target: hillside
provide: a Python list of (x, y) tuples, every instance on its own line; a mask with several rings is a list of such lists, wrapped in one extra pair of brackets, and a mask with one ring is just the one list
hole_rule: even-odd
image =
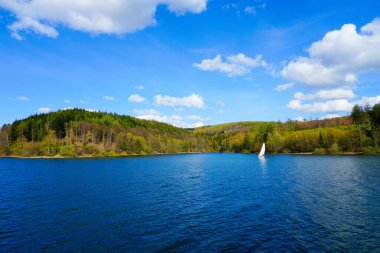
[[(349, 117), (338, 117), (336, 118), (319, 120), (303, 121), (289, 121), (284, 123), (280, 122), (271, 122), (280, 126), (285, 127), (292, 128), (296, 130), (300, 130), (320, 128), (331, 127), (344, 126), (348, 126), (352, 125), (352, 119)], [(246, 121), (244, 122), (236, 122), (220, 124), (209, 126), (203, 126), (193, 130), (198, 133), (221, 133), (219, 132), (230, 133), (245, 132), (257, 129), (269, 123), (270, 122), (250, 121)]]
[(102, 112), (90, 112), (82, 109), (62, 110), (45, 114), (37, 114), (2, 127), (0, 134), (0, 156), (48, 156), (53, 157), (120, 156), (137, 154), (141, 155), (146, 154), (192, 152), (233, 152), (254, 153), (259, 151), (262, 143), (266, 141), (268, 153), (295, 153), (302, 152), (323, 153), (362, 152), (374, 153), (379, 152), (378, 146), (380, 138), (380, 115), (379, 111), (380, 103), (372, 107), (354, 107), (351, 117), (343, 117), (331, 119), (307, 121), (303, 122), (237, 122), (197, 128), (192, 130), (179, 128), (168, 124), (153, 121), (143, 120), (128, 116)]
[(99, 156), (103, 155), (110, 156), (116, 155), (158, 153), (167, 153), (201, 151), (206, 151), (203, 139), (198, 137), (187, 130), (163, 123), (154, 121), (143, 120), (128, 116), (102, 112), (91, 112), (81, 109), (74, 109), (70, 110), (62, 110), (46, 114), (42, 114), (34, 115), (22, 120), (17, 120), (11, 124), (3, 126), (0, 137), (1, 154), (24, 156)]

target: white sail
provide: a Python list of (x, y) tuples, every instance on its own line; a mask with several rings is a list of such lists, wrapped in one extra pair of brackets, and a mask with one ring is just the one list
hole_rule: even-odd
[(259, 152), (259, 157), (263, 157), (265, 154), (265, 143), (263, 143), (260, 153)]

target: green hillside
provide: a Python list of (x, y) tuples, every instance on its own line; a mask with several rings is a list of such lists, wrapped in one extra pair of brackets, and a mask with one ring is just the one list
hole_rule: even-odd
[(128, 116), (114, 114), (102, 112), (91, 112), (81, 109), (73, 109), (71, 110), (62, 110), (46, 114), (42, 114), (34, 115), (22, 120), (17, 120), (10, 125), (3, 126), (0, 137), (1, 154), (6, 155), (29, 156), (104, 156), (135, 154), (158, 153), (190, 152), (195, 151), (207, 151), (202, 139), (187, 130), (163, 123), (154, 121), (143, 120)]
[(379, 152), (378, 146), (380, 138), (380, 103), (372, 107), (354, 107), (350, 117), (300, 122), (239, 122), (201, 127), (194, 129), (184, 129), (160, 122), (137, 119), (133, 117), (102, 112), (90, 112), (82, 109), (62, 110), (46, 114), (37, 114), (2, 127), (0, 134), (0, 156), (21, 156), (25, 157), (36, 156), (64, 157), (109, 156), (137, 155), (164, 153), (197, 152), (233, 152), (254, 153), (259, 151), (263, 142), (266, 142), (268, 153), (292, 153), (305, 152), (325, 154), (332, 154), (346, 152), (356, 152), (375, 153)]

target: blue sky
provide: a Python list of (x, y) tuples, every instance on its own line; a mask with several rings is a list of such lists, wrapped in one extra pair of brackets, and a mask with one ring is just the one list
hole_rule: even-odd
[(238, 1), (172, 0), (168, 1), (116, 0), (111, 4), (105, 0), (85, 1), (80, 6), (73, 0), (65, 1), (53, 0), (48, 4), (41, 0), (24, 1), (2, 0), (0, 6), (0, 125), (32, 114), (74, 107), (113, 112), (162, 121), (184, 127), (188, 127), (238, 121), (304, 119), (347, 115), (353, 104), (373, 104), (380, 101), (380, 19), (380, 2), (376, 0), (358, 1), (276, 1), (264, 0)]

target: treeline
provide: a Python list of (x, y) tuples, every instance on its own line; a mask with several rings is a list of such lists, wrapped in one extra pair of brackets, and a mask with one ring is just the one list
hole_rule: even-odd
[(279, 122), (247, 122), (231, 123), (214, 126), (202, 127), (195, 130), (196, 133), (202, 133), (208, 135), (211, 141), (212, 149), (223, 152), (256, 153), (260, 151), (262, 143), (266, 142), (267, 151), (271, 153), (292, 153), (305, 152), (321, 154), (337, 154), (346, 152), (380, 153), (379, 145), (380, 137), (380, 103), (373, 106), (368, 106), (362, 107), (355, 105), (350, 117), (343, 117), (330, 119), (299, 122), (289, 121), (285, 123)]
[(209, 144), (206, 139), (199, 135), (195, 135), (187, 130), (167, 124), (154, 121), (141, 120), (133, 117), (101, 112), (91, 112), (81, 109), (73, 109), (71, 110), (63, 110), (46, 114), (38, 114), (2, 127), (0, 135), (0, 155), (31, 156), (62, 156), (66, 157), (87, 156), (109, 156), (139, 154), (193, 152), (207, 152)]
[(287, 153), (308, 152), (322, 154), (334, 154), (345, 152), (379, 153), (380, 129), (380, 103), (373, 106), (362, 107), (355, 105), (350, 117), (343, 117), (336, 119), (317, 120), (305, 122), (249, 122), (231, 123), (213, 126), (203, 127), (191, 130), (175, 127), (168, 124), (153, 121), (141, 120), (133, 117), (101, 112), (91, 112), (80, 109), (65, 110), (44, 114), (34, 115), (22, 120), (18, 120), (9, 125), (4, 125), (0, 132), (0, 156), (61, 156), (65, 157), (88, 156), (118, 156), (122, 155), (191, 152), (226, 152), (255, 153), (259, 151), (263, 142), (266, 142), (268, 153)]

